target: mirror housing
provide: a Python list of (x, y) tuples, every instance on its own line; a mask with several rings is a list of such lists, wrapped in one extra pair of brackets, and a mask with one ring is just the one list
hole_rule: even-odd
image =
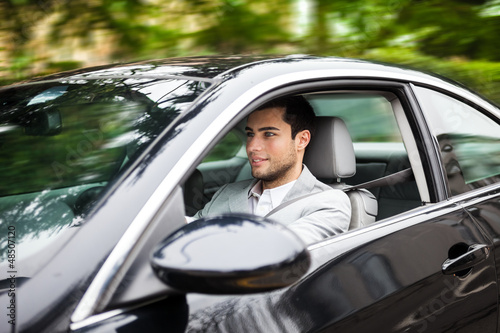
[(62, 123), (60, 111), (55, 108), (46, 109), (38, 110), (32, 113), (29, 118), (24, 121), (23, 125), (26, 135), (35, 136), (50, 136), (58, 134), (62, 131)]
[(186, 293), (191, 292), (210, 294), (247, 294), (272, 290), (288, 286), (300, 279), (308, 270), (310, 263), (310, 256), (303, 242), (292, 231), (281, 225), (264, 218), (248, 215), (236, 215), (232, 214), (197, 220), (177, 230), (158, 245), (152, 254), (151, 265), (158, 278), (170, 287)]

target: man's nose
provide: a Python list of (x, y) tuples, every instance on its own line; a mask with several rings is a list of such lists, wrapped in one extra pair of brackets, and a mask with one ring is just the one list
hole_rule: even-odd
[(250, 137), (252, 138), (248, 138), (247, 143), (247, 151), (248, 151), (252, 152), (259, 151), (262, 149), (262, 145), (261, 140), (255, 137)]

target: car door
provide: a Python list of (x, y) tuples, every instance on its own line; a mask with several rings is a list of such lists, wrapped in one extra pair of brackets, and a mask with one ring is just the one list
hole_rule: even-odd
[(496, 332), (497, 318), (496, 312), (497, 299), (493, 256), (479, 250), (472, 252), (481, 257), (481, 262), (454, 274), (443, 273), (443, 264), (460, 253), (470, 245), (488, 245), (488, 240), (460, 207), (445, 204), (425, 210), (426, 214), (422, 216), (404, 216), (320, 243), (309, 248), (314, 264), (311, 274), (290, 289), (263, 294), (235, 297), (188, 295), (190, 314), (187, 331), (194, 332), (435, 332), (478, 331), (485, 332)]
[[(493, 237), (497, 235), (486, 228), (480, 217), (482, 212), (489, 212), (490, 229), (493, 222), (498, 222), (498, 197), (490, 190), (491, 199), (487, 200), (477, 191), (461, 197), (441, 196), (439, 189), (433, 189), (436, 203), (401, 214), (366, 231), (364, 244), (342, 255), (323, 268), (325, 276), (317, 280), (314, 287), (326, 291), (329, 283), (338, 286), (338, 296), (341, 306), (333, 305), (335, 315), (332, 324), (314, 328), (323, 331), (340, 330), (344, 332), (374, 331), (393, 332), (425, 332), (474, 331), (495, 332), (497, 328), (497, 273), (495, 261)], [(479, 115), (469, 115), (462, 104), (459, 109), (456, 100), (436, 100), (443, 97), (429, 98), (429, 94), (441, 94), (427, 88), (425, 94), (421, 91), (416, 93), (418, 101), (414, 104), (409, 93), (406, 112), (415, 123), (411, 127), (420, 129), (414, 132), (422, 161), (432, 160), (433, 146), (425, 142), (436, 142), (426, 138), (426, 126), (436, 137), (436, 129), (442, 130), (451, 117), (464, 117), (465, 111), (468, 122), (463, 122), (469, 135), (472, 123), (481, 124), (479, 133), (498, 133), (498, 129), (486, 129), (484, 119), (473, 121)], [(466, 182), (468, 191), (482, 184), (492, 184), (497, 181), (498, 165), (494, 162), (498, 149), (493, 143), (492, 134), (487, 139), (477, 140), (463, 134), (450, 150), (450, 136), (446, 136), (446, 145), (440, 142), (440, 164), (448, 174), (447, 193), (456, 193), (456, 163), (449, 164), (451, 151), (463, 148), (459, 156), (473, 175)], [(472, 151), (493, 154), (491, 163), (486, 162), (488, 170), (473, 170), (471, 158)], [(426, 182), (430, 188), (439, 186), (439, 178)], [(489, 176), (489, 181), (480, 178), (480, 171)], [(317, 251), (327, 251), (328, 246), (318, 246)], [(421, 109), (427, 122), (423, 123), (419, 115)], [(432, 172), (432, 165), (430, 161), (427, 169)], [(442, 122), (435, 121), (440, 113)], [(384, 234), (380, 237), (371, 238), (378, 233)], [(483, 208), (476, 206), (479, 200)], [(469, 155), (463, 153), (466, 148)], [(341, 239), (338, 245), (345, 242)]]
[[(357, 332), (366, 331), (389, 332), (447, 332), (459, 329), (474, 330), (481, 326), (484, 332), (496, 332), (496, 280), (493, 256), (488, 253), (489, 241), (466, 213), (457, 205), (443, 205), (429, 210), (424, 216), (401, 217), (371, 230), (367, 230), (351, 238), (354, 244), (354, 237), (363, 238), (365, 243), (359, 246), (349, 244), (349, 239), (318, 246), (311, 252), (335, 254), (335, 248), (348, 246), (345, 252), (307, 279), (298, 289), (300, 296), (295, 298), (296, 304), (303, 308), (317, 309), (310, 314), (316, 324), (312, 327), (313, 331), (328, 331)], [(445, 263), (467, 251), (481, 257), (481, 263), (453, 274), (444, 270)]]
[[(440, 332), (473, 331), (495, 332), (497, 327), (497, 282), (492, 239), (459, 202), (441, 200), (435, 188), (440, 183), (424, 177), (429, 194), (419, 188), (423, 205), (385, 218), (378, 223), (320, 242), (309, 247), (313, 263), (310, 274), (291, 288), (271, 293), (229, 298), (218, 296), (187, 295), (190, 313), (188, 328), (192, 332), (224, 331), (283, 332)], [(420, 172), (432, 170), (432, 166), (427, 162), (434, 148), (424, 136), (425, 131), (416, 127), (425, 125), (414, 120), (419, 110), (402, 85), (372, 82), (374, 95), (383, 87), (392, 93), (391, 100), (400, 130), (409, 129), (407, 133), (402, 133), (414, 171), (418, 173), (415, 160), (424, 166)], [(366, 81), (360, 98), (366, 98), (368, 92)], [(395, 186), (384, 190), (400, 193), (400, 189)], [(348, 87), (355, 93), (356, 83), (352, 82)]]
[[(322, 269), (323, 273), (313, 275), (312, 281), (307, 283), (315, 290), (323, 290), (314, 297), (307, 296), (308, 300), (324, 299), (328, 284), (337, 286), (336, 297), (341, 302), (335, 302), (333, 296), (330, 300), (333, 311), (332, 324), (318, 325), (312, 330), (359, 332), (368, 330), (386, 332), (394, 331), (415, 332), (433, 331), (440, 332), (463, 330), (468, 331), (480, 328), (486, 332), (496, 332), (497, 320), (497, 285), (494, 255), (490, 252), (495, 248), (491, 237), (473, 216), (478, 211), (464, 208), (463, 202), (458, 200), (444, 201), (435, 187), (439, 186), (439, 180), (427, 181), (430, 197), (436, 197), (436, 203), (428, 203), (424, 206), (385, 220), (379, 225), (350, 238), (364, 237), (363, 244), (345, 252)], [(412, 103), (411, 95), (400, 95), (401, 104), (405, 106), (409, 128), (422, 127), (419, 131), (412, 131), (423, 163), (432, 159), (433, 145), (426, 144), (425, 123), (418, 120), (420, 108), (425, 109), (426, 103)], [(323, 246), (319, 245), (314, 251), (329, 253), (329, 247), (349, 242), (342, 240)], [(431, 119), (427, 119), (430, 127), (435, 126)], [(404, 135), (408, 148), (408, 134)], [(417, 153), (410, 148), (409, 155)], [(432, 171), (430, 161), (427, 170)], [(325, 309), (318, 305), (316, 309)], [(313, 315), (319, 315), (321, 310)], [(325, 316), (329, 316), (327, 309)]]

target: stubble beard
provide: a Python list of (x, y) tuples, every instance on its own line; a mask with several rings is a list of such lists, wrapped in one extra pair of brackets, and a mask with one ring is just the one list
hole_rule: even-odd
[(285, 180), (288, 172), (293, 169), (297, 161), (297, 157), (291, 152), (290, 153), (285, 160), (276, 165), (271, 165), (268, 169), (261, 172), (256, 171), (252, 169), (252, 175), (255, 179), (260, 180), (264, 182), (271, 183), (277, 183), (277, 186), (283, 185), (281, 179)]

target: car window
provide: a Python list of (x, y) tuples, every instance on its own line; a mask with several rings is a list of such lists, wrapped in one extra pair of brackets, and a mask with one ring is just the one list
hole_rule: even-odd
[(209, 162), (226, 160), (236, 156), (243, 144), (241, 139), (237, 135), (235, 130), (231, 130), (228, 134), (227, 133), (221, 141), (216, 144), (216, 145), (210, 152), (203, 160), (203, 162)]
[(311, 104), (317, 116), (336, 116), (342, 118), (348, 127), (353, 142), (402, 142), (401, 136), (394, 115), (391, 104), (385, 97), (374, 94), (362, 94), (358, 93), (344, 94), (332, 94), (310, 95), (306, 97)]
[(447, 177), (449, 188), (452, 195), (459, 194), (500, 181), (500, 125), (492, 119), (470, 106), (458, 100), (435, 91), (421, 87), (415, 87), (415, 91), (433, 134), (439, 143), (441, 158)]
[(203, 207), (211, 198), (218, 189), (225, 184), (239, 180), (238, 177), (245, 179), (250, 177), (249, 171), (246, 167), (248, 163), (244, 149), (244, 145), (246, 137), (240, 125), (229, 131), (226, 135), (222, 137), (208, 153), (197, 167), (193, 174), (189, 177), (184, 185), (184, 198), (186, 206), (186, 215), (191, 216)]
[[(361, 92), (343, 93), (328, 92), (303, 95), (310, 103), (318, 117), (335, 116), (343, 119), (353, 140), (356, 157), (356, 174), (352, 177), (341, 180), (347, 184), (354, 185), (374, 180), (410, 168), (410, 164), (395, 116), (393, 106), (384, 94), (376, 92), (370, 93)], [(245, 123), (238, 125), (216, 144), (197, 168), (199, 172), (195, 172), (187, 181), (184, 188), (186, 210), (186, 214), (190, 216), (205, 205), (219, 188), (228, 183), (251, 178), (251, 172), (244, 148), (245, 138), (240, 138), (237, 134), (239, 129), (244, 128)], [(403, 184), (395, 184), (389, 187), (378, 187), (369, 189), (376, 196), (379, 207), (377, 221), (421, 205), (421, 198), (414, 180)], [(331, 180), (321, 179), (327, 184)]]
[[(10, 87), (0, 90), (0, 104), (3, 108), (0, 117), (0, 224), (15, 231), (19, 260), (34, 254), (57, 238), (63, 230), (83, 224), (87, 214), (109, 183), (170, 123), (202, 92), (205, 86), (195, 81), (181, 80), (157, 80), (115, 79), (108, 78), (92, 80), (88, 79), (43, 82)], [(0, 238), (0, 259), (5, 259), (8, 245), (7, 238)]]
[[(353, 142), (356, 158), (356, 172), (354, 176), (341, 180), (351, 185), (357, 185), (372, 181), (411, 168), (408, 156), (395, 115), (393, 103), (389, 101), (385, 93), (375, 92), (353, 92), (348, 93), (339, 92), (312, 94), (306, 96), (318, 117), (331, 116), (338, 117), (345, 121)], [(421, 205), (421, 198), (415, 180), (402, 183), (396, 183), (391, 186), (374, 187), (369, 189), (376, 197), (378, 205), (378, 213), (376, 219), (381, 220)], [(390, 100), (395, 100), (396, 96), (391, 94)]]

